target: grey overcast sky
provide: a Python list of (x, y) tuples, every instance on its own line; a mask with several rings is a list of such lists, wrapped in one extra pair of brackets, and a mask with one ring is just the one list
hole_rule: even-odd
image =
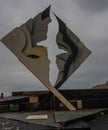
[[(25, 22), (30, 18), (35, 16), (46, 8), (51, 4), (51, 11), (53, 12), (60, 17), (73, 32), (77, 35), (87, 48), (89, 48), (92, 52), (92, 53), (86, 60), (61, 87), (61, 89), (78, 89), (91, 88), (92, 86), (106, 82), (108, 79), (108, 0), (0, 0), (0, 38), (4, 37), (4, 36), (17, 26), (18, 27), (19, 26)], [(10, 51), (0, 42), (0, 92), (4, 91), (6, 95), (10, 95), (11, 91), (34, 90), (45, 90), (45, 88), (41, 82), (24, 67)], [(50, 28), (50, 37), (49, 42), (51, 41), (55, 42), (52, 39), (57, 30), (56, 22), (52, 14), (51, 15), (52, 19), (54, 22), (52, 24), (52, 28)], [(51, 72), (54, 73), (50, 76), (52, 81), (55, 77), (52, 76), (56, 75), (56, 68), (54, 64), (52, 64), (52, 68)], [(50, 54), (51, 58), (54, 54)], [(47, 43), (50, 44), (52, 43)], [(54, 53), (55, 49), (53, 52)]]

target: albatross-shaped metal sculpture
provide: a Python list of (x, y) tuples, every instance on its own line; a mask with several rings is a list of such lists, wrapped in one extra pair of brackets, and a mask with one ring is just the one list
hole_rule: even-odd
[(49, 66), (50, 62), (48, 58), (48, 54), (47, 49), (46, 47), (37, 45), (37, 43), (38, 43), (47, 39), (48, 25), (51, 21), (50, 14), (50, 6), (42, 12), (40, 13), (34, 18), (29, 19), (26, 23), (17, 28), (16, 28), (8, 34), (3, 38), (1, 40), (7, 48), (12, 51), (15, 55), (31, 72), (46, 86), (60, 101), (70, 110), (75, 110), (75, 108), (61, 93), (57, 90), (68, 78), (80, 65), (87, 57), (90, 53), (90, 52), (81, 42), (66, 26), (62, 21), (62, 20), (55, 15), (58, 21), (59, 25), (59, 29), (56, 40), (57, 44), (60, 49), (63, 49), (68, 52), (63, 54), (57, 55), (57, 58), (56, 62), (59, 70), (59, 73), (55, 86), (52, 86), (49, 80)]

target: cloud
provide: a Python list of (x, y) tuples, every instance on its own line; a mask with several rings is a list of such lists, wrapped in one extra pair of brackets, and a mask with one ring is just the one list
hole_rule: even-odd
[(81, 9), (81, 10), (86, 11), (93, 13), (100, 13), (102, 11), (106, 10), (108, 7), (108, 1), (106, 0), (76, 0), (76, 1)]

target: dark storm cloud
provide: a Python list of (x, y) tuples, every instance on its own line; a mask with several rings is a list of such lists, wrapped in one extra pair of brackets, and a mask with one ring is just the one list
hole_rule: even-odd
[(108, 7), (108, 0), (76, 0), (76, 1), (82, 10), (87, 11), (93, 12), (96, 13), (94, 12), (100, 13), (98, 12), (103, 11), (107, 9)]

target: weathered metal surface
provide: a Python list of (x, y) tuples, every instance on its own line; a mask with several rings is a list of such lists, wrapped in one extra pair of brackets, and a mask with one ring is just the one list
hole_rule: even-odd
[(10, 49), (23, 64), (38, 78), (41, 82), (45, 84), (45, 86), (49, 86), (50, 82), (49, 81), (49, 66), (50, 60), (49, 62), (47, 48), (42, 46), (37, 45), (37, 43), (46, 39), (47, 37), (48, 25), (51, 21), (49, 14), (50, 12), (50, 7), (39, 14), (34, 18), (29, 20), (24, 24), (19, 27), (16, 28), (3, 38), (2, 39), (1, 41)]
[(56, 40), (57, 44), (59, 48), (64, 50), (67, 52), (65, 53), (64, 53), (57, 55), (57, 57), (56, 61), (58, 66), (59, 72), (57, 80), (55, 86), (57, 88), (59, 88), (71, 75), (84, 61), (91, 53), (91, 52), (88, 48), (87, 49), (84, 45), (80, 40), (66, 25), (62, 20), (55, 15), (58, 21), (59, 25), (59, 29)]

